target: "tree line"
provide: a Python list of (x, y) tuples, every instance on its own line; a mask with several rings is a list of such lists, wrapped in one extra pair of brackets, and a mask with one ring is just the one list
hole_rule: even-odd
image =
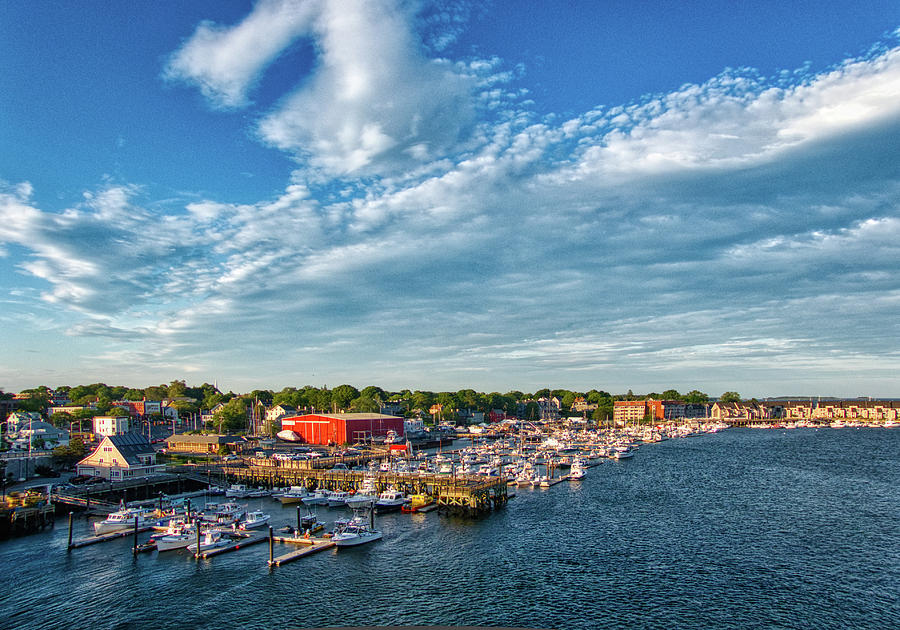
[[(612, 418), (614, 400), (681, 400), (687, 403), (708, 403), (709, 396), (695, 389), (683, 394), (674, 389), (638, 395), (632, 392), (614, 395), (602, 390), (579, 391), (547, 388), (528, 393), (517, 390), (485, 393), (470, 389), (438, 392), (406, 389), (391, 391), (372, 385), (359, 389), (346, 383), (333, 388), (310, 386), (286, 387), (279, 391), (260, 389), (241, 394), (220, 391), (215, 385), (207, 383), (197, 386), (188, 386), (184, 380), (174, 380), (169, 383), (143, 388), (97, 384), (57, 387), (54, 392), (65, 393), (74, 405), (93, 405), (92, 409), (77, 410), (72, 414), (55, 414), (49, 419), (58, 426), (100, 415), (123, 413), (124, 409), (117, 409), (114, 401), (170, 400), (181, 416), (198, 413), (223, 404), (214, 421), (217, 429), (237, 431), (245, 429), (248, 412), (258, 411), (276, 404), (288, 405), (299, 410), (313, 410), (323, 412), (379, 412), (384, 404), (394, 404), (401, 414), (411, 415), (418, 409), (439, 421), (456, 422), (474, 412), (488, 413), (497, 410), (509, 416), (540, 417), (536, 400), (554, 397), (559, 398), (561, 413), (566, 414), (586, 415), (599, 422)], [(45, 411), (50, 404), (51, 388), (44, 386), (21, 391), (29, 397), (16, 403), (18, 408), (30, 411)], [(577, 400), (597, 407), (589, 412), (573, 411)], [(718, 399), (724, 401), (740, 401), (740, 396), (735, 392), (727, 392)]]

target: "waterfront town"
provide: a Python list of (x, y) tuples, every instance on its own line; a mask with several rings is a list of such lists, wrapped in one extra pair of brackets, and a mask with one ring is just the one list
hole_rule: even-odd
[(377, 508), (382, 500), (413, 510), (433, 508), (460, 514), (477, 514), (501, 507), (519, 486), (548, 487), (563, 480), (581, 479), (601, 459), (627, 460), (641, 444), (732, 427), (791, 428), (802, 426), (891, 428), (900, 425), (900, 400), (841, 399), (792, 399), (744, 400), (734, 391), (713, 399), (699, 392), (612, 396), (598, 391), (543, 390), (533, 393), (479, 394), (469, 389), (454, 393), (386, 392), (377, 387), (287, 388), (278, 394), (260, 389), (244, 396), (220, 393), (213, 385), (190, 389), (182, 380), (168, 386), (122, 391), (102, 385), (52, 389), (44, 387), (3, 396), (2, 467), (4, 509), (0, 535), (26, 534), (46, 527), (60, 510), (92, 509), (121, 520), (122, 530), (131, 526), (130, 512), (116, 511), (128, 500), (151, 500), (159, 494), (226, 491), (233, 497), (273, 496), (283, 502), (344, 504)]

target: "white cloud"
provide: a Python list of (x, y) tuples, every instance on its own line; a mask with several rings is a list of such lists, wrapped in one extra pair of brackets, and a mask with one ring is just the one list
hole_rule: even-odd
[(293, 40), (307, 32), (320, 3), (314, 0), (262, 0), (256, 4), (251, 14), (236, 26), (230, 28), (207, 22), (202, 22), (188, 41), (171, 56), (164, 72), (166, 78), (195, 84), (214, 106), (226, 108), (245, 107), (248, 103), (247, 92), (252, 88), (262, 72)]
[(260, 122), (259, 133), (265, 142), (309, 161), (311, 165), (336, 175), (379, 173), (440, 157), (453, 150), (464, 136), (474, 114), (469, 94), (474, 86), (472, 80), (446, 61), (424, 58), (411, 30), (409, 16), (390, 2), (349, 3), (328, 1), (314, 24), (321, 55), (320, 63), (313, 77)]

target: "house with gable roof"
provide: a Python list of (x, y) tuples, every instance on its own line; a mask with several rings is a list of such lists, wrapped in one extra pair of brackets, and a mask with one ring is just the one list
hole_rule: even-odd
[(132, 432), (118, 435), (105, 436), (95, 450), (77, 464), (77, 474), (101, 477), (113, 481), (149, 476), (164, 472), (166, 465), (156, 464), (156, 452), (146, 437), (138, 433)]

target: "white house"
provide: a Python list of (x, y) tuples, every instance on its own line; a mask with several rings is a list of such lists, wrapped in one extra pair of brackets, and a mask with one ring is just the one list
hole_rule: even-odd
[(104, 437), (96, 449), (77, 464), (77, 474), (101, 477), (113, 481), (145, 476), (165, 472), (165, 465), (156, 465), (156, 452), (150, 443), (143, 435), (134, 432)]
[(97, 416), (93, 418), (93, 432), (99, 438), (127, 433), (129, 430), (129, 418), (126, 416)]
[(297, 415), (297, 410), (292, 406), (283, 404), (279, 404), (271, 407), (266, 410), (266, 420), (270, 422), (274, 422), (279, 420), (284, 417)]
[(44, 442), (44, 449), (51, 449), (57, 446), (64, 446), (69, 444), (69, 431), (62, 429), (58, 429), (51, 424), (43, 421), (31, 421), (25, 424), (15, 432), (10, 432), (7, 437), (12, 443), (12, 448), (23, 449), (28, 449), (30, 444), (36, 438), (41, 438)]

